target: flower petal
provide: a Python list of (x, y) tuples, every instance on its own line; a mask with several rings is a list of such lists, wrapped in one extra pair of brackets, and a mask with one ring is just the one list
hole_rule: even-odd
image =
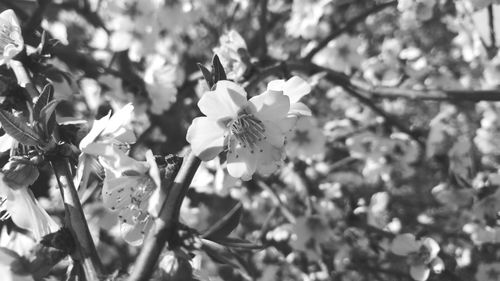
[(272, 145), (277, 147), (281, 147), (284, 145), (285, 137), (285, 132), (283, 132), (281, 127), (273, 122), (267, 121), (263, 121), (265, 129), (265, 133), (267, 137), (266, 142), (267, 142)]
[(224, 145), (224, 139), (225, 129), (214, 119), (206, 117), (196, 117), (193, 121), (187, 132), (186, 139), (191, 144), (191, 148), (194, 154), (198, 156), (201, 160), (206, 161), (210, 160), (216, 157), (219, 153), (223, 151)]
[(391, 246), (391, 250), (394, 254), (404, 256), (419, 249), (419, 245), (417, 241), (416, 240), (414, 235), (409, 233), (404, 233), (406, 234), (401, 234), (396, 236), (393, 240)]
[(312, 116), (312, 113), (308, 106), (301, 102), (297, 102), (291, 104), (289, 112), (289, 115), (300, 116)]
[(111, 112), (110, 111), (107, 115), (98, 120), (95, 120), (90, 131), (80, 142), (79, 147), (81, 150), (91, 143), (94, 142), (103, 131), (106, 127), (108, 123), (111, 116)]
[(429, 250), (430, 256), (429, 258), (432, 259), (436, 258), (440, 250), (440, 247), (438, 243), (433, 239), (428, 237), (425, 237), (421, 239), (422, 245), (426, 247)]
[(120, 227), (122, 234), (123, 239), (129, 244), (133, 246), (140, 246), (143, 242), (144, 238), (154, 225), (154, 220), (147, 218), (147, 214), (137, 209), (127, 209), (120, 212)]
[(247, 105), (247, 95), (244, 89), (240, 86), (231, 81), (223, 80), (217, 82), (215, 90), (207, 92), (203, 95), (198, 103), (198, 106), (203, 114), (213, 119), (236, 118), (239, 111)]
[(444, 271), (445, 267), (443, 260), (440, 258), (438, 257), (432, 260), (430, 265), (432, 269), (435, 273), (439, 274)]
[(239, 145), (234, 144), (234, 140), (232, 145), (227, 155), (227, 167), (228, 173), (232, 176), (236, 178), (240, 178), (243, 180), (250, 180), (257, 167), (257, 156), (255, 153), (253, 154), (247, 149)]
[(290, 103), (295, 103), (299, 101), (302, 97), (310, 93), (311, 89), (311, 88), (308, 82), (297, 76), (293, 76), (285, 82), (284, 89), (284, 94), (288, 96), (290, 99)]
[(282, 80), (274, 80), (268, 83), (267, 87), (267, 91), (282, 92), (290, 98), (290, 103), (292, 104), (297, 102), (304, 96), (310, 93), (311, 89), (310, 85), (306, 81), (301, 78), (297, 76), (294, 76), (287, 80), (288, 81)]
[(258, 153), (258, 172), (264, 175), (269, 175), (275, 171), (281, 166), (283, 158), (284, 158), (283, 149), (279, 147), (274, 146), (269, 143), (260, 144), (261, 149)]
[(82, 149), (82, 152), (95, 156), (99, 156), (99, 160), (103, 166), (109, 170), (108, 172), (112, 172), (115, 174), (114, 177), (120, 177), (123, 172), (132, 170), (137, 172), (139, 174), (145, 174), (149, 169), (149, 165), (144, 162), (135, 160), (127, 155), (119, 149), (109, 144), (97, 143), (91, 143), (86, 147)]
[(131, 130), (122, 127), (131, 121), (133, 114), (134, 106), (130, 103), (114, 113), (109, 120), (106, 125), (103, 131), (102, 130), (102, 135), (111, 135), (110, 137), (114, 138), (122, 142), (129, 143), (134, 143), (136, 140), (135, 136)]
[[(118, 211), (127, 207), (132, 203), (132, 196), (135, 192), (135, 189), (142, 183), (144, 178), (146, 175), (142, 176), (123, 176), (116, 178), (108, 179), (104, 180), (102, 194), (103, 203), (105, 206), (113, 211)], [(108, 169), (106, 172), (106, 177), (108, 177)]]
[(6, 197), (5, 208), (10, 215), (14, 224), (21, 228), (31, 231), (36, 240), (40, 239), (47, 234), (57, 231), (59, 227), (57, 224), (37, 202), (32, 192), (27, 187), (19, 188), (14, 190), (7, 186), (3, 180), (3, 174), (1, 174), (0, 193), (1, 195)]
[(10, 136), (11, 135), (5, 134), (4, 135), (0, 137), (0, 152), (5, 152), (10, 149), (11, 149), (14, 142), (14, 139)]
[(254, 114), (258, 118), (262, 121), (267, 120), (277, 120), (285, 118), (290, 108), (289, 98), (280, 92), (271, 92), (267, 91), (250, 99), (251, 109)]
[(425, 265), (415, 265), (410, 267), (410, 274), (413, 279), (417, 281), (423, 281), (427, 280), (430, 274), (430, 269)]

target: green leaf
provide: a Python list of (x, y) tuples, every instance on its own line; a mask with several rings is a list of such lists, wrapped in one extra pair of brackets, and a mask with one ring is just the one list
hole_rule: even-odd
[(212, 76), (213, 84), (215, 85), (218, 81), (223, 80), (227, 80), (227, 77), (224, 69), (217, 55), (214, 55), (212, 62)]
[(225, 216), (205, 232), (202, 236), (203, 238), (216, 241), (215, 240), (227, 237), (238, 225), (240, 220), (243, 208), (241, 202), (233, 207)]
[(48, 138), (52, 133), (56, 125), (55, 112), (55, 110), (57, 106), (61, 101), (62, 100), (52, 100), (46, 105), (41, 109), (40, 114), (39, 121), (42, 126), (45, 137)]
[(229, 265), (237, 269), (241, 269), (242, 273), (249, 275), (244, 265), (240, 261), (237, 255), (228, 248), (224, 246), (209, 240), (202, 239), (202, 245), (201, 249), (211, 258), (216, 262), (223, 264)]
[(200, 70), (201, 71), (204, 78), (210, 89), (213, 87), (214, 83), (212, 78), (212, 74), (210, 70), (201, 64), (199, 62), (197, 65)]
[(54, 93), (54, 89), (52, 85), (48, 84), (43, 88), (42, 92), (39, 97), (33, 108), (33, 119), (35, 120), (39, 120), (41, 111), (48, 103), (52, 101)]
[(231, 248), (235, 248), (251, 250), (260, 250), (264, 248), (264, 246), (262, 245), (258, 245), (249, 241), (243, 239), (232, 237), (224, 237), (213, 242), (216, 242), (224, 246)]
[(36, 133), (34, 129), (30, 127), (24, 122), (20, 119), (16, 117), (12, 114), (4, 110), (0, 110), (0, 122), (5, 132), (18, 141), (23, 144), (33, 146), (43, 146), (44, 144), (41, 137)]

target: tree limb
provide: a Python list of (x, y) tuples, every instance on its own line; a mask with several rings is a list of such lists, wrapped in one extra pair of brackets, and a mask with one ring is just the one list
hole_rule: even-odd
[(353, 28), (359, 23), (363, 21), (370, 15), (374, 14), (383, 10), (388, 7), (395, 6), (397, 5), (397, 1), (392, 1), (377, 5), (370, 9), (353, 18), (347, 22), (341, 27), (337, 29), (330, 34), (325, 38), (318, 43), (317, 46), (312, 49), (303, 59), (309, 61), (320, 51), (327, 46), (329, 42), (336, 38), (345, 32)]
[(178, 220), (180, 207), (189, 188), (193, 177), (202, 161), (191, 152), (187, 157), (185, 157), (182, 164), (169, 191), (165, 202), (160, 214), (159, 218), (155, 220), (155, 226), (154, 231), (151, 231), (145, 240), (143, 246), (134, 266), (132, 273), (127, 280), (130, 281), (149, 280), (155, 269), (160, 255), (164, 248), (166, 243), (170, 241), (173, 236)]

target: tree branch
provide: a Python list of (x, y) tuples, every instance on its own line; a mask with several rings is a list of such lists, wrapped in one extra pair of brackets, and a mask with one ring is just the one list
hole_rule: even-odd
[(191, 152), (184, 160), (171, 187), (158, 219), (155, 220), (155, 230), (150, 232), (144, 243), (140, 253), (136, 261), (133, 271), (127, 280), (130, 281), (149, 280), (155, 269), (160, 255), (163, 250), (166, 243), (170, 241), (173, 236), (178, 220), (180, 208), (194, 175), (202, 161)]
[(329, 42), (336, 38), (345, 32), (353, 28), (359, 23), (363, 21), (370, 15), (374, 14), (383, 10), (388, 7), (395, 6), (397, 5), (397, 1), (392, 1), (377, 5), (370, 9), (353, 18), (347, 22), (341, 27), (333, 32), (325, 38), (319, 42), (317, 46), (312, 49), (303, 59), (309, 61), (320, 51), (327, 46)]
[(267, 29), (268, 23), (267, 19), (268, 9), (268, 0), (260, 0), (260, 6), (259, 25), (260, 29), (258, 34), (259, 40), (259, 50), (260, 48), (259, 57), (263, 57), (267, 56), (267, 51), (268, 49), (266, 35), (268, 30)]
[(99, 280), (103, 275), (102, 265), (93, 242), (83, 211), (78, 194), (74, 185), (70, 169), (68, 159), (58, 156), (51, 160), (51, 164), (55, 174), (65, 206), (66, 213), (65, 217), (66, 225), (70, 230), (76, 243), (76, 253), (74, 253), (73, 258), (79, 261), (84, 269), (86, 280)]
[(340, 86), (349, 94), (368, 107), (377, 114), (385, 119), (386, 122), (394, 127), (410, 136), (419, 143), (422, 147), (424, 144), (419, 135), (412, 131), (395, 117), (386, 112), (375, 104), (369, 97), (367, 97), (360, 93), (360, 88), (354, 85), (349, 77), (342, 73), (334, 71), (330, 69), (324, 68), (314, 64), (301, 62), (295, 63), (289, 63), (283, 62), (275, 66), (274, 66), (263, 71), (248, 83), (246, 87), (248, 92), (249, 91), (257, 86), (260, 81), (270, 76), (279, 76), (279, 74), (282, 70), (284, 63), (289, 71), (295, 71), (304, 72), (309, 75), (321, 72), (326, 72), (326, 76), (329, 81)]
[(245, 87), (247, 91), (251, 91), (255, 89), (261, 81), (273, 76), (282, 77), (282, 64), (284, 63), (290, 71), (303, 73), (307, 75), (311, 75), (323, 72), (327, 72), (332, 82), (342, 87), (352, 87), (356, 90), (371, 97), (391, 99), (396, 99), (401, 98), (413, 100), (444, 101), (467, 101), (471, 102), (488, 101), (500, 101), (500, 90), (477, 90), (473, 89), (457, 90), (426, 89), (418, 90), (381, 86), (373, 86), (366, 82), (356, 79), (354, 79), (343, 73), (311, 63), (305, 63), (300, 61), (281, 62), (264, 69), (247, 81)]
[(494, 15), (493, 6), (491, 3), (488, 7), (488, 17), (489, 23), (490, 41), (490, 45), (492, 49), (496, 49), (496, 39), (494, 23)]
[(416, 133), (411, 130), (396, 117), (386, 112), (381, 108), (376, 105), (372, 100), (360, 94), (355, 90), (351, 87), (343, 87), (346, 92), (355, 98), (363, 104), (369, 108), (378, 115), (384, 118), (387, 123), (408, 135), (418, 142), (420, 146), (425, 147), (425, 142), (422, 140), (420, 135)]

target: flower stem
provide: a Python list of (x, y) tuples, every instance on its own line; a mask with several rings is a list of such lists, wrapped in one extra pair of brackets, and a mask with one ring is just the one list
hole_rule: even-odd
[(74, 185), (68, 161), (66, 158), (59, 157), (51, 160), (51, 164), (57, 179), (61, 194), (65, 204), (65, 209), (66, 213), (65, 217), (67, 226), (70, 230), (76, 245), (75, 253), (72, 255), (74, 259), (79, 261), (81, 264), (85, 273), (86, 280), (101, 280), (99, 279), (103, 274), (102, 265), (98, 255), (87, 224), (80, 201), (78, 194)]
[(165, 245), (171, 238), (174, 233), (176, 225), (178, 221), (180, 207), (195, 174), (201, 162), (192, 152), (185, 157), (172, 185), (158, 219), (156, 219), (154, 231), (150, 232), (144, 243), (128, 281), (150, 280), (150, 277), (153, 273), (161, 253)]

